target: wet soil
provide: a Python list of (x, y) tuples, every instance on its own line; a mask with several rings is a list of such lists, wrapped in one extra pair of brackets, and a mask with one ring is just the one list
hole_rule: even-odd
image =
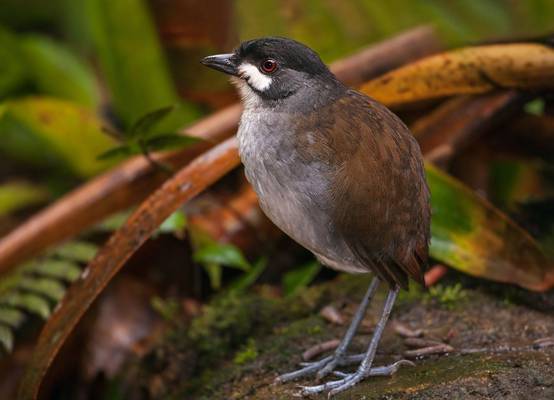
[[(276, 375), (295, 369), (304, 350), (323, 341), (341, 337), (346, 327), (331, 324), (318, 314), (322, 307), (331, 304), (348, 320), (356, 308), (356, 303), (363, 294), (370, 278), (344, 277), (338, 280), (316, 286), (291, 299), (276, 298), (263, 288), (256, 294), (238, 294), (217, 299), (191, 325), (179, 326), (149, 355), (128, 370), (125, 378), (128, 398), (199, 399), (290, 399), (298, 398), (298, 384), (308, 385), (315, 383), (313, 379), (278, 385), (272, 384)], [(433, 294), (414, 291), (401, 295), (391, 319), (413, 330), (422, 329), (424, 338), (446, 342), (455, 349), (452, 353), (415, 360), (415, 367), (403, 367), (392, 377), (369, 378), (335, 399), (554, 399), (554, 346), (539, 348), (533, 346), (533, 341), (554, 335), (554, 310), (543, 306), (541, 310), (518, 302), (500, 290), (490, 291), (485, 287), (453, 291), (445, 287)], [(386, 329), (374, 365), (382, 365), (399, 359), (408, 347), (390, 323)], [(372, 304), (364, 324), (370, 327), (375, 324), (385, 294), (383, 290)], [(362, 352), (370, 339), (370, 332), (356, 335), (352, 352)], [(309, 397), (315, 399), (327, 399), (326, 395)], [(471, 355), (461, 353), (479, 350)]]

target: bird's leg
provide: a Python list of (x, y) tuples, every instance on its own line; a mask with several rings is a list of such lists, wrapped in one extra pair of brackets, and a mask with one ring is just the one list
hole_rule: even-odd
[(404, 361), (400, 361), (392, 365), (383, 367), (371, 368), (379, 342), (397, 296), (400, 288), (397, 286), (389, 291), (383, 310), (381, 317), (376, 327), (372, 338), (364, 357), (355, 373), (347, 374), (337, 374), (343, 377), (342, 379), (325, 383), (326, 384), (302, 388), (302, 394), (310, 394), (319, 393), (323, 391), (330, 390), (329, 397), (353, 386), (368, 376), (377, 375), (389, 375), (395, 372)]
[(375, 276), (369, 286), (364, 297), (357, 310), (341, 342), (335, 351), (334, 355), (326, 357), (317, 362), (309, 363), (303, 368), (280, 376), (277, 379), (278, 382), (285, 382), (297, 379), (317, 372), (317, 378), (319, 379), (330, 373), (338, 365), (340, 365), (345, 353), (353, 338), (366, 312), (370, 302), (375, 292), (379, 285), (379, 279)]

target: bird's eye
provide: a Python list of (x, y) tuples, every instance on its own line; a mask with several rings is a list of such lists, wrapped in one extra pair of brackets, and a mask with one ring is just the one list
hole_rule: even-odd
[(266, 59), (261, 63), (260, 67), (263, 72), (268, 74), (272, 73), (276, 70), (277, 66), (277, 62), (275, 60), (271, 59)]

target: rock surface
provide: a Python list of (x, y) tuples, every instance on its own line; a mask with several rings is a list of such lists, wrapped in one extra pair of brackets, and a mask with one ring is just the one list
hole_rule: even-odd
[[(291, 299), (276, 298), (262, 288), (254, 295), (237, 294), (216, 300), (191, 325), (177, 327), (153, 352), (126, 372), (127, 398), (143, 398), (137, 393), (148, 393), (148, 398), (179, 399), (292, 399), (298, 396), (298, 384), (308, 385), (315, 382), (311, 379), (280, 385), (272, 384), (278, 374), (297, 368), (304, 350), (323, 341), (341, 337), (346, 326), (331, 325), (318, 314), (325, 305), (333, 304), (348, 321), (369, 280), (365, 277), (344, 277), (339, 280), (318, 285)], [(395, 322), (414, 330), (423, 329), (423, 338), (444, 342), (454, 347), (454, 353), (415, 360), (416, 367), (402, 367), (394, 377), (370, 378), (335, 399), (554, 399), (554, 345), (538, 349), (531, 344), (538, 339), (554, 336), (554, 309), (540, 311), (522, 304), (515, 304), (504, 289), (493, 294), (484, 288), (466, 289), (454, 286), (435, 289), (428, 292), (413, 290), (401, 296), (380, 345), (375, 365), (381, 365), (399, 359), (408, 346), (392, 327)], [(364, 324), (366, 333), (358, 334), (352, 347), (355, 352), (363, 351), (370, 337), (367, 327), (374, 326), (384, 295), (383, 290), (371, 306)], [(326, 394), (309, 398), (326, 399)]]

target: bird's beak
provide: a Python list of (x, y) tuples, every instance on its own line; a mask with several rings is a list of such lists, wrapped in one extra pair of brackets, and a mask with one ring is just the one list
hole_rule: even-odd
[(204, 57), (201, 61), (202, 64), (214, 69), (225, 73), (231, 75), (236, 76), (238, 75), (237, 66), (233, 59), (234, 53), (229, 53), (227, 54), (221, 54)]

